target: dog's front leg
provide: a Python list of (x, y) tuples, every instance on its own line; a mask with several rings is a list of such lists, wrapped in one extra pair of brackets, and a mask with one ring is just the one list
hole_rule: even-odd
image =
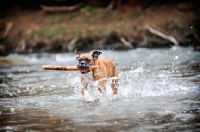
[(84, 98), (87, 102), (94, 102), (94, 100), (89, 93), (88, 94), (87, 88), (81, 88), (81, 93), (83, 94)]
[(101, 102), (105, 102), (106, 100), (106, 79), (101, 79), (100, 81), (99, 79), (98, 88), (98, 89), (100, 93), (100, 99), (99, 97), (100, 101)]
[(98, 90), (99, 90), (101, 95), (104, 96), (106, 95), (106, 79), (102, 79), (100, 80), (99, 81), (98, 86)]
[(94, 81), (95, 79), (98, 83), (98, 89), (99, 91), (101, 96), (105, 96), (106, 94), (106, 70), (104, 66), (101, 67), (96, 69), (95, 73), (97, 73), (93, 75), (94, 77)]
[(112, 81), (111, 87), (113, 91), (114, 96), (116, 93), (117, 95), (118, 87), (117, 89), (118, 85), (118, 78), (117, 76), (115, 80), (115, 77)]
[(88, 93), (87, 88), (87, 84), (84, 80), (83, 82), (83, 78), (81, 78), (81, 86), (82, 84), (81, 93), (82, 93), (85, 100), (85, 101), (89, 102), (93, 102), (94, 100), (90, 94)]

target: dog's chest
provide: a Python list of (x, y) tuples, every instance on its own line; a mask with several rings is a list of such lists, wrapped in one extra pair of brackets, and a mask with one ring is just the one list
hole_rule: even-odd
[(88, 72), (90, 73), (84, 74), (81, 75), (82, 79), (83, 82), (86, 83), (90, 83), (94, 82), (94, 81), (93, 77), (92, 72)]

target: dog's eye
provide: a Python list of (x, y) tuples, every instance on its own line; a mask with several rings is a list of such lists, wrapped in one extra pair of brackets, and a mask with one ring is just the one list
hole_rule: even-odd
[(83, 60), (81, 59), (78, 60), (79, 62)]
[(90, 62), (90, 59), (86, 58), (85, 60), (86, 62)]

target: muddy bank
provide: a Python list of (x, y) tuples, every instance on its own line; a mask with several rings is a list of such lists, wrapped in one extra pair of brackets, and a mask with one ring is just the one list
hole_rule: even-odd
[[(55, 7), (49, 6), (43, 6), (35, 8), (28, 8), (13, 7), (0, 13), (0, 54), (3, 55), (10, 53), (24, 53), (47, 52), (72, 52), (75, 48), (79, 48), (81, 50), (104, 49), (124, 50), (142, 47), (155, 48), (170, 47), (174, 45), (185, 46), (193, 46), (195, 51), (200, 49), (200, 33), (199, 2), (170, 2), (159, 4), (154, 3), (148, 6), (145, 6), (141, 3), (135, 4), (125, 3), (121, 4), (121, 8), (115, 8), (108, 11), (109, 2), (107, 6), (93, 6), (86, 4), (79, 6), (76, 10), (70, 11), (59, 11), (64, 8), (60, 6)], [(66, 9), (70, 9), (67, 7), (74, 7), (77, 3), (73, 5), (67, 5)], [(46, 12), (51, 9), (51, 11)]]
[(169, 32), (156, 28), (145, 25), (146, 26), (133, 27), (132, 36), (128, 35), (125, 36), (116, 32), (111, 32), (108, 36), (102, 37), (97, 36), (93, 37), (84, 37), (76, 36), (75, 38), (68, 40), (65, 41), (61, 40), (54, 40), (49, 38), (39, 37), (40, 36), (35, 37), (29, 41), (25, 41), (27, 40), (23, 39), (18, 43), (16, 47), (14, 47), (12, 43), (10, 48), (9, 46), (8, 52), (22, 53), (55, 52), (73, 52), (76, 47), (80, 50), (90, 50), (97, 49), (101, 50), (103, 49), (124, 50), (144, 47), (149, 48), (163, 48), (170, 47), (174, 45), (181, 46), (193, 46), (193, 47), (195, 51), (199, 51), (200, 49), (200, 43), (198, 39), (199, 39), (197, 35), (197, 31), (192, 29), (192, 28), (187, 31), (183, 33), (182, 33), (184, 29), (178, 29), (178, 27), (174, 27), (173, 31)]

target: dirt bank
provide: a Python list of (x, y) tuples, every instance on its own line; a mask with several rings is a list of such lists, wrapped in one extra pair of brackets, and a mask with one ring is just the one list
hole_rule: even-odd
[[(45, 52), (72, 52), (77, 46), (80, 50), (101, 49), (115, 49), (119, 50), (124, 49), (131, 49), (139, 47), (169, 47), (173, 45), (188, 46), (194, 46), (195, 51), (199, 49), (200, 41), (200, 13), (199, 8), (200, 2), (169, 2), (165, 3), (159, 4), (154, 3), (147, 6), (140, 3), (123, 3), (120, 8), (115, 8), (108, 10), (109, 2), (107, 6), (94, 6), (82, 3), (75, 9), (68, 11), (57, 11), (53, 5), (43, 7), (41, 6), (34, 8), (26, 8), (19, 6), (13, 6), (1, 11), (1, 17), (0, 21), (1, 25), (0, 29), (1, 33), (0, 44), (0, 54), (5, 54), (13, 52), (22, 53)], [(78, 4), (74, 4), (66, 7), (73, 7)], [(62, 9), (59, 5), (57, 9)], [(49, 8), (54, 10), (48, 10)]]

